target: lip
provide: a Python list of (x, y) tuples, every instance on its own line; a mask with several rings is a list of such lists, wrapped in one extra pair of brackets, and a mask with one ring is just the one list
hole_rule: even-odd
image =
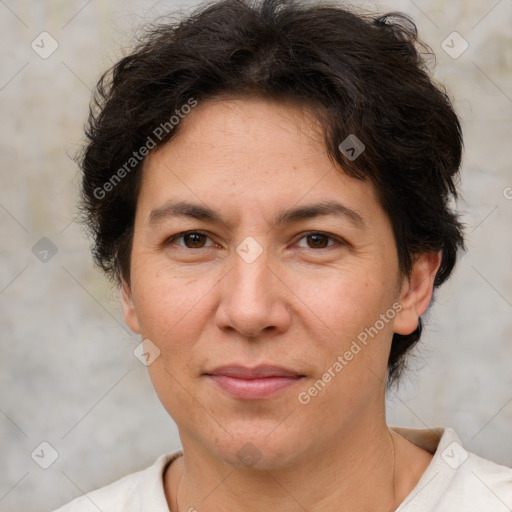
[(234, 365), (217, 368), (205, 374), (215, 385), (228, 394), (236, 398), (250, 400), (265, 399), (273, 396), (295, 384), (305, 376), (300, 374), (295, 371), (280, 367), (271, 365), (262, 365), (252, 368)]

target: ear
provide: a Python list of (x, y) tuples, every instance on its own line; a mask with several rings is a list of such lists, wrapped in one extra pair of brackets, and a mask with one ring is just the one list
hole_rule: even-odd
[(136, 333), (140, 335), (140, 328), (133, 300), (131, 289), (129, 285), (124, 278), (122, 278), (121, 295), (121, 300), (124, 317), (126, 323), (131, 330)]
[(441, 263), (441, 252), (429, 252), (420, 253), (415, 259), (410, 277), (404, 279), (400, 293), (399, 302), (403, 308), (395, 316), (394, 329), (395, 333), (404, 335), (411, 334), (418, 326), (418, 318), (425, 312), (429, 305), (432, 297), (433, 291), (434, 279)]

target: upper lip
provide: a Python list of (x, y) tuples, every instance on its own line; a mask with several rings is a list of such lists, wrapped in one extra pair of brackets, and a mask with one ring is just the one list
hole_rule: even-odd
[(303, 376), (295, 371), (272, 365), (261, 365), (251, 368), (239, 365), (230, 365), (219, 367), (206, 373), (206, 375), (221, 375), (235, 378), (246, 379), (252, 379), (274, 377), (299, 377)]

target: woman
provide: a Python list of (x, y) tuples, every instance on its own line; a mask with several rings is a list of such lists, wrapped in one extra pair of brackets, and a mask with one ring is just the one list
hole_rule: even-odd
[(88, 140), (82, 159), (84, 216), (95, 238), (95, 261), (120, 284), (125, 321), (143, 340), (140, 356), (148, 367), (157, 394), (178, 427), (183, 450), (161, 456), (153, 465), (74, 501), (58, 511), (288, 511), (500, 511), (512, 506), (512, 470), (467, 452), (452, 428), (411, 429), (387, 427), (385, 415), (385, 389), (398, 382), (408, 353), (421, 337), (421, 317), (431, 302), (433, 291), (449, 277), (464, 241), (461, 226), (448, 201), (456, 197), (455, 183), (461, 162), (462, 133), (449, 99), (427, 75), (414, 23), (404, 15), (365, 16), (340, 7), (269, 0), (253, 5), (240, 0), (227, 0), (205, 6), (179, 24), (156, 26), (132, 53), (116, 64), (100, 81), (87, 132)]

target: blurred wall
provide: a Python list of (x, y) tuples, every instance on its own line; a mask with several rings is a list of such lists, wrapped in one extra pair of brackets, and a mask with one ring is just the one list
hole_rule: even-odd
[[(0, 96), (1, 122), (0, 251), (0, 432), (0, 509), (6, 512), (48, 510), (151, 463), (162, 453), (180, 447), (176, 427), (156, 398), (144, 367), (131, 353), (140, 340), (124, 325), (116, 293), (92, 264), (87, 238), (74, 220), (79, 175), (71, 158), (81, 141), (90, 92), (102, 72), (119, 58), (133, 28), (161, 13), (182, 9), (187, 13), (193, 4), (184, 0), (169, 2), (65, 0), (56, 1), (0, 0)], [(417, 427), (452, 426), (472, 452), (512, 467), (512, 262), (512, 174), (511, 170), (512, 68), (512, 1), (390, 1), (360, 3), (369, 9), (405, 11), (413, 16), (421, 35), (438, 55), (435, 76), (446, 85), (463, 123), (466, 145), (460, 206), (466, 226), (468, 249), (452, 278), (438, 294), (423, 339), (399, 392), (389, 392), (388, 424)], [(59, 457), (47, 470), (39, 466), (30, 455), (43, 449), (46, 457)]]

